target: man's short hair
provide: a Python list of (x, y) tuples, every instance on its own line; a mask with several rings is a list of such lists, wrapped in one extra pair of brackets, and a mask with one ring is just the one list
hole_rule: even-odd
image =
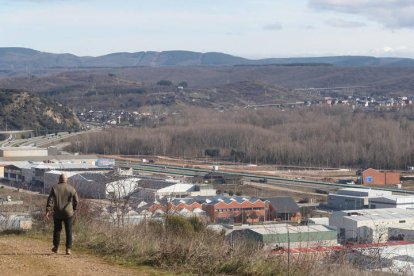
[(67, 182), (67, 178), (65, 174), (61, 174), (59, 178), (59, 183), (66, 183)]

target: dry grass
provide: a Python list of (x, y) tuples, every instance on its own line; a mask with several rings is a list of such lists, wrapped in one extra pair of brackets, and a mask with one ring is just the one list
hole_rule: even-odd
[[(75, 247), (88, 249), (96, 253), (127, 264), (152, 266), (176, 273), (186, 273), (202, 275), (330, 275), (334, 273), (338, 275), (374, 275), (373, 273), (363, 272), (351, 266), (344, 261), (334, 260), (325, 256), (306, 254), (288, 256), (287, 254), (277, 255), (266, 253), (259, 245), (242, 240), (236, 240), (231, 243), (227, 241), (222, 233), (217, 233), (207, 229), (205, 223), (197, 219), (188, 219), (176, 216), (167, 216), (164, 221), (149, 221), (136, 225), (123, 225), (117, 226), (113, 224), (93, 219), (94, 214), (89, 212), (86, 205), (77, 215), (74, 226), (75, 240)], [(38, 233), (51, 234), (51, 224), (40, 223), (37, 228)]]
[[(198, 219), (187, 219), (175, 216), (167, 216), (165, 222), (152, 220), (136, 225), (117, 225), (97, 219), (99, 217), (93, 210), (92, 204), (84, 199), (79, 207), (74, 223), (74, 250), (86, 249), (91, 252), (122, 263), (137, 266), (145, 265), (163, 269), (175, 273), (186, 273), (204, 275), (326, 275), (375, 275), (375, 273), (361, 271), (353, 267), (343, 259), (329, 258), (329, 254), (325, 256), (307, 254), (297, 255), (291, 255), (288, 263), (288, 254), (274, 255), (266, 253), (259, 245), (236, 239), (233, 243), (228, 242), (223, 234), (206, 229), (206, 224)], [(34, 217), (34, 228), (31, 233), (51, 240), (52, 222), (45, 222), (41, 214)], [(43, 209), (45, 198), (39, 195), (16, 192), (15, 198), (27, 200), (32, 205), (29, 209), (34, 211)], [(14, 190), (2, 191), (8, 193)]]

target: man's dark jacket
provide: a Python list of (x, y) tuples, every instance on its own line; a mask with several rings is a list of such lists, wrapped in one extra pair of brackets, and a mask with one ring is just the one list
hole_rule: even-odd
[(58, 183), (52, 187), (49, 197), (48, 197), (46, 209), (49, 212), (53, 210), (54, 214), (53, 217), (60, 219), (65, 219), (73, 216), (78, 204), (78, 198), (76, 190), (70, 185), (66, 183)]

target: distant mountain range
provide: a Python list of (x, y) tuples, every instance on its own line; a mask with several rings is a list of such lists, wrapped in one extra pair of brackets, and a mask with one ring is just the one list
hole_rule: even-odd
[(8, 48), (0, 48), (0, 70), (14, 71), (30, 69), (67, 68), (110, 67), (149, 67), (172, 66), (219, 66), (252, 65), (262, 66), (266, 65), (301, 66), (327, 66), (350, 67), (362, 67), (366, 66), (373, 67), (414, 67), (414, 59), (406, 58), (380, 58), (368, 56), (342, 56), (320, 57), (284, 58), (272, 58), (253, 60), (216, 52), (203, 53), (187, 51), (169, 51), (157, 52), (153, 51), (130, 53), (116, 53), (95, 57), (82, 57), (71, 54), (57, 54), (42, 52), (26, 48), (10, 47)]

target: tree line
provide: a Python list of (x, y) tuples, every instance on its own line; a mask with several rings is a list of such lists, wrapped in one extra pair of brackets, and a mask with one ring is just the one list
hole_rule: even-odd
[(380, 169), (403, 169), (414, 164), (414, 109), (389, 112), (368, 112), (354, 111), (347, 107), (337, 107), (327, 108), (315, 107), (309, 108), (282, 110), (277, 109), (241, 110), (218, 112), (214, 110), (191, 108), (184, 109), (180, 117), (172, 116), (155, 128), (131, 128), (107, 130), (102, 133), (91, 133), (74, 140), (69, 150), (87, 153), (137, 155), (135, 154), (163, 155), (183, 157), (200, 157), (207, 156), (240, 162), (325, 167), (350, 167), (357, 168), (372, 167)]

